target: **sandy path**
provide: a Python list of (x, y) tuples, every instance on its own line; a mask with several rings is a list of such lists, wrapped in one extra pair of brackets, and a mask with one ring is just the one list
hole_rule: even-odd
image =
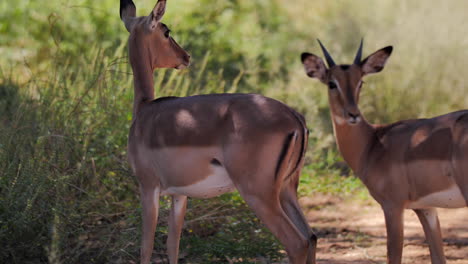
[[(318, 264), (340, 264), (361, 263), (365, 264), (386, 263), (386, 234), (383, 213), (378, 204), (373, 201), (343, 201), (338, 198), (329, 196), (301, 197), (301, 205), (305, 212), (310, 225), (319, 237), (317, 256)], [(460, 209), (438, 209), (444, 241), (444, 248), (448, 264), (468, 264), (468, 208)], [(405, 236), (403, 254), (403, 263), (420, 264), (430, 263), (429, 249), (424, 239), (424, 233), (417, 217), (413, 211), (407, 210), (405, 214)]]

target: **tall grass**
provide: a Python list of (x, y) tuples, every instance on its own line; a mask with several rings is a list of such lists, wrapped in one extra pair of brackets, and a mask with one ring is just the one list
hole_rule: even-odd
[[(126, 157), (126, 139), (131, 118), (131, 105), (133, 96), (132, 77), (126, 54), (126, 39), (128, 35), (118, 17), (118, 2), (109, 0), (97, 1), (74, 1), (54, 0), (42, 2), (21, 0), (14, 3), (0, 1), (0, 179), (0, 263), (127, 263), (138, 259), (140, 211), (135, 181), (128, 168)], [(178, 0), (169, 2), (165, 21), (172, 30), (176, 40), (193, 55), (193, 64), (187, 71), (159, 70), (155, 72), (156, 96), (184, 96), (203, 93), (228, 92), (258, 92), (282, 100), (306, 115), (311, 134), (306, 168), (301, 181), (301, 195), (312, 195), (317, 192), (352, 193), (361, 192), (362, 187), (355, 178), (340, 178), (340, 174), (348, 175), (350, 171), (343, 169), (335, 147), (329, 118), (326, 91), (323, 85), (306, 77), (299, 61), (299, 54), (304, 51), (320, 54), (315, 38), (321, 38), (338, 63), (350, 63), (361, 37), (365, 38), (365, 55), (387, 45), (395, 45), (395, 50), (385, 70), (376, 76), (368, 77), (362, 95), (361, 108), (371, 122), (390, 122), (405, 118), (431, 116), (466, 107), (465, 87), (468, 38), (465, 15), (468, 3), (464, 1), (344, 1), (268, 1), (264, 0), (246, 1)], [(187, 263), (252, 262), (268, 255), (271, 260), (282, 258), (279, 243), (262, 227), (236, 193), (209, 201), (191, 200), (182, 241), (182, 254)], [(164, 262), (166, 207), (164, 200), (156, 241), (157, 257)], [(149, 1), (136, 1), (138, 14), (146, 15), (155, 3)]]

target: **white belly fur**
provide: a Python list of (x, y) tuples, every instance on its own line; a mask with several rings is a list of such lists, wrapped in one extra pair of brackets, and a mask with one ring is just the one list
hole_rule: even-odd
[(434, 207), (443, 208), (459, 208), (467, 206), (466, 202), (458, 186), (452, 185), (451, 187), (445, 190), (438, 192), (425, 196), (415, 201), (410, 202), (407, 206), (408, 209), (421, 209)]
[(212, 171), (213, 173), (204, 179), (191, 185), (183, 186), (175, 186), (169, 187), (162, 191), (162, 195), (169, 195), (174, 194), (185, 195), (190, 197), (203, 198), (208, 198), (217, 196), (227, 192), (235, 191), (235, 187), (228, 174), (224, 167), (215, 165), (212, 165)]
[[(158, 149), (150, 149), (140, 146), (140, 150), (138, 162), (140, 166), (162, 177), (176, 177), (179, 175), (188, 175), (192, 172), (190, 168), (197, 167), (193, 165), (206, 161), (211, 157), (221, 156), (219, 147), (177, 147)], [(217, 196), (235, 190), (235, 187), (224, 167), (212, 164), (209, 173), (211, 174), (206, 177), (199, 177), (205, 175), (198, 175), (199, 178), (203, 178), (203, 180), (194, 183), (181, 186), (170, 186), (161, 189), (161, 195), (171, 195), (176, 194), (199, 198), (207, 198)], [(179, 164), (174, 168), (169, 164), (176, 162)], [(132, 160), (132, 167), (135, 167), (134, 160)]]

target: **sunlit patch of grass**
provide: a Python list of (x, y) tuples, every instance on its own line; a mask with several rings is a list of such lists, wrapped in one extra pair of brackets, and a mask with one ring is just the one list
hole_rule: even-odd
[(308, 164), (303, 168), (300, 180), (299, 191), (299, 196), (308, 196), (312, 197), (316, 194), (326, 194), (346, 197), (355, 196), (365, 199), (369, 198), (366, 188), (362, 183), (359, 178), (355, 177), (350, 170), (342, 160), (336, 151), (332, 149), (323, 153), (320, 158)]

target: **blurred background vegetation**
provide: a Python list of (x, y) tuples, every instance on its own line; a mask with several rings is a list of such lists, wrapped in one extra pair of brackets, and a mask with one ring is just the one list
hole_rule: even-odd
[[(126, 53), (127, 33), (119, 18), (119, 2), (115, 0), (42, 1), (0, 1), (0, 139), (0, 263), (137, 263), (140, 231), (140, 209), (136, 184), (126, 162), (126, 140), (131, 118), (133, 91), (132, 76)], [(154, 73), (157, 97), (170, 95), (183, 96), (202, 93), (237, 92), (255, 92), (276, 98), (292, 106), (305, 115), (311, 131), (307, 162), (301, 181), (300, 196), (330, 193), (345, 196), (368, 196), (362, 186), (343, 164), (334, 144), (325, 86), (306, 77), (299, 59), (300, 52), (307, 51), (321, 55), (315, 40), (320, 37), (338, 63), (351, 63), (361, 37), (365, 37), (364, 56), (386, 45), (394, 45), (394, 52), (384, 72), (367, 78), (360, 106), (370, 122), (383, 123), (409, 118), (432, 116), (468, 107), (465, 87), (468, 52), (467, 1), (402, 1), (344, 0), (330, 1), (308, 0), (282, 1), (274, 0), (169, 0), (164, 22), (171, 28), (175, 39), (192, 54), (192, 66), (185, 71), (159, 70)], [(285, 257), (281, 246), (257, 220), (237, 194), (228, 194), (212, 200), (190, 200), (181, 247), (183, 263), (249, 263), (261, 260), (276, 260)], [(167, 208), (164, 198), (156, 239), (156, 260), (164, 264)], [(156, 1), (136, 1), (138, 15), (148, 15)]]

